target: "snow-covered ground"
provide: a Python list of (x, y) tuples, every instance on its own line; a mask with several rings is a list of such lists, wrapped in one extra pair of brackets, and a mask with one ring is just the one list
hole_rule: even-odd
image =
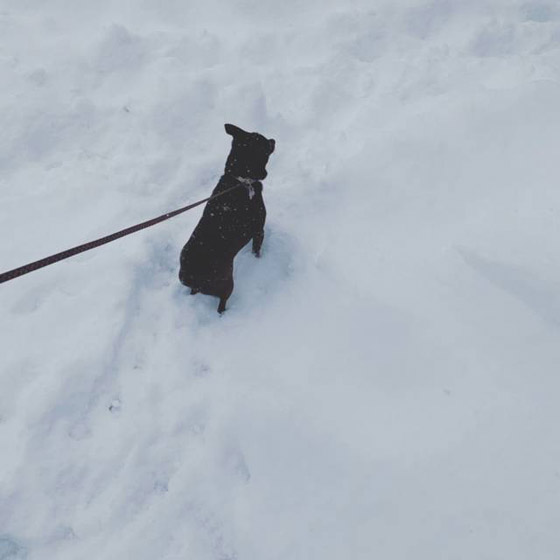
[(262, 260), (245, 251), (236, 260), (236, 287), (226, 315), (218, 317), (214, 298), (190, 296), (177, 280), (178, 254), (201, 214), (200, 209), (128, 238), (0, 286), (0, 559), (57, 560), (370, 560), (557, 560), (560, 556), (560, 162), (560, 3), (556, 0), (246, 0), (191, 2), (180, 0), (0, 0), (0, 272), (152, 217), (208, 195), (222, 172), (231, 139), (222, 128), (227, 121), (277, 140), (264, 189), (269, 221)]

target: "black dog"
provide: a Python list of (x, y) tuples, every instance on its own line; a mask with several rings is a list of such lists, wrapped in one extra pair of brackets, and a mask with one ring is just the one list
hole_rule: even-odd
[(225, 312), (227, 300), (233, 291), (233, 261), (237, 253), (252, 239), (252, 252), (259, 258), (264, 236), (264, 226), (266, 214), (262, 192), (263, 187), (261, 182), (267, 175), (265, 167), (275, 147), (275, 140), (266, 138), (258, 133), (249, 133), (231, 124), (225, 124), (225, 131), (233, 137), (232, 148), (226, 163), (225, 171), (211, 195), (214, 195), (237, 186), (234, 190), (207, 203), (201, 219), (181, 253), (179, 279), (185, 285), (191, 288), (191, 294), (200, 293), (220, 297), (218, 309), (219, 314)]

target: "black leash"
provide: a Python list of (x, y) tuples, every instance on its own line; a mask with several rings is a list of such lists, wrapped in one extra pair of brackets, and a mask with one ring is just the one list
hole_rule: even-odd
[(73, 256), (111, 242), (169, 219), (196, 207), (206, 202), (217, 198), (245, 185), (241, 183), (237, 185), (219, 193), (194, 203), (152, 219), (119, 231), (115, 233), (61, 252), (3, 273), (0, 274), (0, 284), (6, 282)]

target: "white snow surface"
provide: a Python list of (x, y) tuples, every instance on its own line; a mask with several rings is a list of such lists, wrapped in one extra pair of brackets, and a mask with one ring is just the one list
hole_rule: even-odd
[(560, 556), (560, 156), (560, 3), (556, 0), (282, 0), (185, 1), (181, 0), (0, 0), (0, 270), (7, 270), (206, 197), (221, 175), (231, 140), (222, 127), (227, 121), (277, 140), (264, 189), (268, 218), (263, 257), (257, 261), (246, 248), (236, 259), (234, 292), (226, 315), (219, 317), (215, 298), (188, 295), (177, 279), (179, 253), (201, 215), (201, 208), (145, 231), (0, 286), (0, 560), (60, 560), (343, 560), (557, 560)]

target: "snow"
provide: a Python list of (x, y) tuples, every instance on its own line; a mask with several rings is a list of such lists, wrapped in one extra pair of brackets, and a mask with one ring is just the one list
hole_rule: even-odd
[(0, 6), (0, 270), (7, 270), (206, 197), (222, 172), (231, 139), (222, 130), (227, 121), (277, 140), (263, 188), (269, 216), (262, 259), (256, 260), (247, 249), (236, 258), (236, 286), (226, 314), (219, 318), (214, 298), (190, 295), (177, 281), (178, 255), (202, 212), (201, 208), (150, 229), (0, 286), (0, 559), (237, 559), (550, 559), (560, 556), (560, 442), (555, 432), (559, 420), (560, 237), (557, 140), (560, 133), (560, 6), (556, 0), (408, 0), (183, 2), (178, 0), (74, 1), (3, 0)]

